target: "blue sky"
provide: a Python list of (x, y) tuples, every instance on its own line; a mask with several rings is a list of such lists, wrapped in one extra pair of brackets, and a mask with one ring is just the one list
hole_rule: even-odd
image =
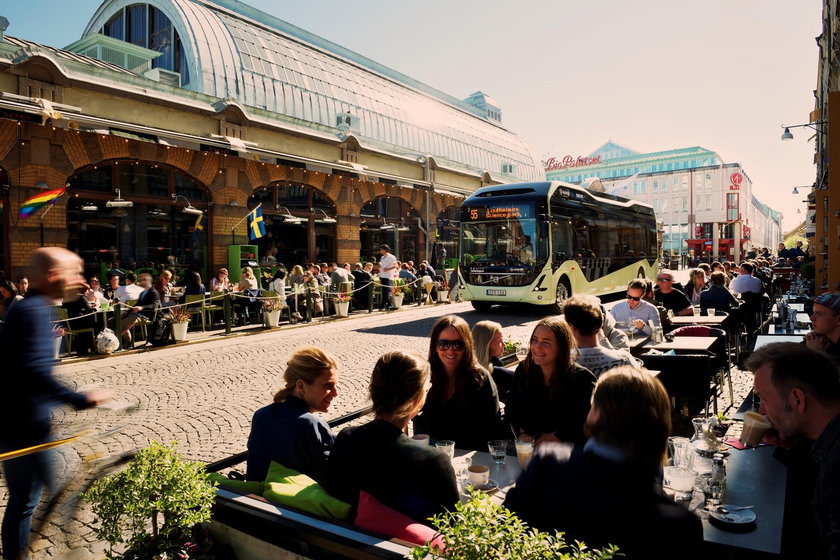
[[(609, 139), (643, 152), (699, 145), (718, 152), (727, 163), (740, 162), (753, 181), (757, 197), (786, 214), (784, 228), (792, 228), (804, 217), (795, 213), (804, 197), (791, 194), (792, 187), (814, 183), (813, 147), (808, 129), (794, 129), (795, 140), (781, 143), (781, 124), (805, 124), (814, 105), (818, 56), (815, 37), (821, 33), (820, 0), (707, 0), (703, 2), (675, 2), (671, 0), (572, 2), (565, 0), (404, 1), (382, 0), (279, 2), (275, 0), (248, 0), (250, 4), (462, 99), (481, 89), (502, 106), (504, 125), (524, 138), (540, 156), (586, 155)], [(9, 34), (60, 47), (78, 39), (100, 2), (88, 0), (9, 0), (0, 5), (0, 14), (10, 19)]]

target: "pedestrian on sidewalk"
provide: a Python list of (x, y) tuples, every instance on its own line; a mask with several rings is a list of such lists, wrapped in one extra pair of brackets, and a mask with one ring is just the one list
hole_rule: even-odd
[(390, 247), (386, 244), (380, 245), (379, 278), (382, 288), (382, 297), (379, 308), (380, 311), (390, 309), (391, 281), (394, 278), (397, 267), (397, 260), (395, 256), (390, 253)]
[[(81, 293), (84, 285), (82, 260), (75, 254), (63, 248), (49, 247), (37, 249), (32, 255), (32, 287), (27, 296), (9, 312), (0, 340), (0, 351), (5, 363), (0, 385), (0, 453), (37, 446), (53, 440), (50, 427), (50, 408), (54, 402), (68, 403), (78, 410), (95, 406), (110, 399), (110, 391), (96, 391), (84, 394), (72, 390), (53, 378), (54, 348), (52, 326), (55, 320), (53, 309), (55, 302)], [(51, 491), (55, 485), (51, 451), (41, 451), (2, 462), (9, 495), (2, 526), (3, 559), (12, 560), (26, 560), (31, 518), (45, 487)]]

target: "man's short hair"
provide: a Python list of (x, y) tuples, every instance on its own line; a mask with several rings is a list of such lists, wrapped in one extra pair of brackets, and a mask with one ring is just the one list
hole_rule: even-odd
[(746, 272), (750, 274), (754, 273), (754, 266), (750, 263), (745, 261), (740, 264), (740, 267), (743, 267)]
[(746, 361), (746, 368), (753, 372), (765, 365), (769, 365), (772, 382), (782, 396), (797, 387), (820, 402), (827, 403), (840, 401), (840, 375), (835, 361), (826, 354), (815, 351), (800, 343), (783, 342), (770, 344), (755, 351)]
[(661, 277), (661, 276), (665, 275), (669, 276), (673, 281), (674, 277), (674, 273), (672, 270), (668, 269), (661, 269), (658, 274), (657, 277)]
[(330, 262), (329, 265), (330, 266), (334, 268), (336, 268), (338, 267), (337, 263), (333, 262)]
[(643, 295), (646, 293), (647, 285), (643, 278), (635, 278), (628, 283), (627, 289), (637, 289), (642, 290)]
[(143, 273), (138, 276), (138, 280), (141, 280), (145, 278), (149, 279), (150, 282), (152, 279), (152, 275), (148, 273)]
[(596, 297), (589, 295), (576, 295), (566, 300), (563, 309), (563, 314), (566, 321), (584, 335), (591, 335), (596, 333), (601, 329), (603, 318), (599, 301)]
[(389, 245), (385, 244), (381, 244), (379, 247), (380, 250), (384, 250), (390, 253), (391, 249)]
[(126, 282), (127, 281), (129, 281), (133, 283), (136, 282), (136, 276), (134, 273), (130, 272), (125, 275)]

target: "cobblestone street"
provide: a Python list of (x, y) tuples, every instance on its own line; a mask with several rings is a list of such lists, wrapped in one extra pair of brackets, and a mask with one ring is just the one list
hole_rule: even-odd
[[(115, 390), (118, 399), (140, 405), (137, 411), (123, 418), (102, 410), (75, 412), (65, 407), (55, 410), (56, 435), (69, 435), (91, 422), (97, 433), (125, 424), (125, 429), (99, 440), (94, 438), (58, 449), (58, 469), (63, 477), (76, 472), (81, 463), (80, 457), (95, 454), (112, 454), (146, 446), (150, 441), (177, 442), (180, 452), (190, 459), (210, 462), (244, 451), (253, 411), (270, 402), (289, 354), (297, 348), (308, 345), (322, 347), (337, 357), (340, 365), (340, 393), (327, 417), (336, 417), (365, 406), (368, 378), (377, 358), (386, 351), (400, 349), (428, 353), (428, 335), (435, 320), (446, 313), (460, 313), (471, 324), (486, 318), (502, 323), (506, 336), (523, 342), (542, 315), (537, 310), (513, 308), (495, 310), (487, 315), (475, 312), (468, 303), (405, 308), (389, 313), (358, 314), (347, 320), (332, 320), (242, 337), (216, 339), (205, 342), (58, 366), (56, 376), (75, 388), (106, 387)], [(74, 558), (100, 558), (104, 545), (97, 542), (91, 530), (92, 514), (84, 505), (72, 521), (55, 516), (32, 539), (33, 558), (63, 557), (70, 548)], [(736, 402), (740, 402), (751, 387), (751, 376), (733, 370)], [(7, 499), (0, 479), (0, 515)], [(729, 405), (723, 400), (722, 409)]]

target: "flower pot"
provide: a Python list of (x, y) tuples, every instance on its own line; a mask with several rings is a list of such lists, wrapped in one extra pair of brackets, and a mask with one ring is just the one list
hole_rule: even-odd
[(188, 322), (176, 322), (172, 324), (172, 333), (174, 341), (183, 341), (187, 339), (187, 331), (189, 324)]
[(448, 292), (443, 289), (439, 288), (437, 292), (438, 302), (440, 303), (444, 303), (448, 301)]
[(278, 327), (279, 323), (280, 310), (274, 310), (270, 311), (264, 311), (265, 320), (265, 324), (267, 328), (273, 328)]
[(393, 307), (399, 309), (402, 305), (404, 297), (404, 294), (394, 294), (392, 295), (391, 296), (391, 302)]
[(60, 354), (62, 342), (63, 342), (63, 337), (59, 336), (58, 336), (54, 338), (54, 359), (58, 359)]
[(349, 314), (349, 309), (350, 301), (345, 301), (341, 302), (335, 302), (336, 315), (339, 317), (347, 317)]

